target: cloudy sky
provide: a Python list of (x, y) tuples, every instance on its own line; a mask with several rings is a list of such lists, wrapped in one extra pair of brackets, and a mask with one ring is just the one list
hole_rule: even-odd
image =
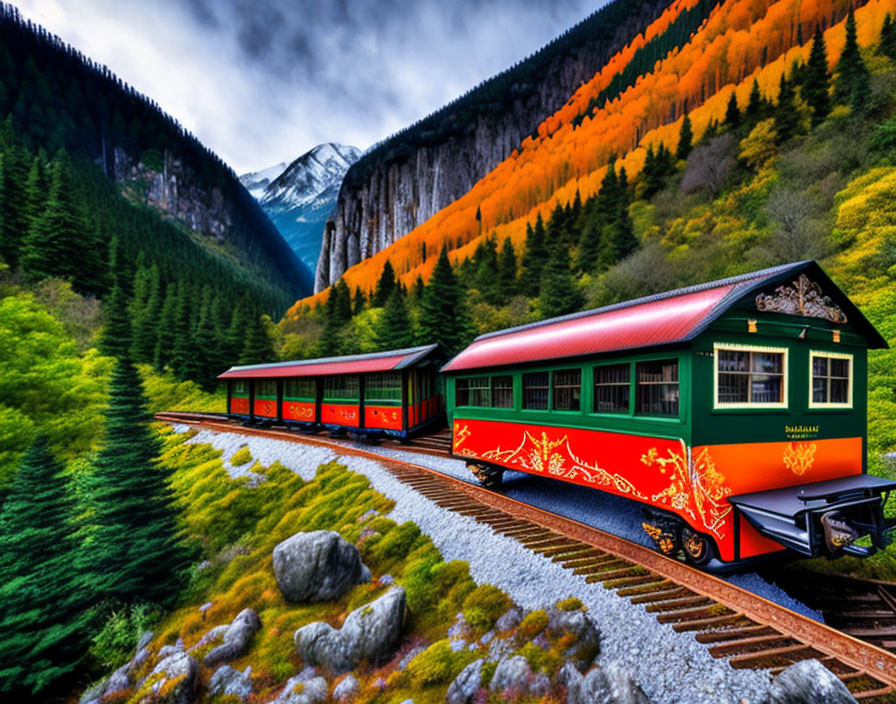
[(293, 159), (321, 142), (336, 141), (363, 149), (434, 110), (476, 84), (526, 56), (604, 4), (604, 0), (80, 0), (12, 0), (24, 14), (101, 63), (154, 100), (241, 173)]

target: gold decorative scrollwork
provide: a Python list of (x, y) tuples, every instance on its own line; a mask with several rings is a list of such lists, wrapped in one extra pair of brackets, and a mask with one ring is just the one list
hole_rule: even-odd
[(781, 286), (775, 289), (776, 295), (761, 294), (756, 296), (755, 302), (758, 310), (768, 312), (772, 312), (825, 319), (835, 323), (847, 323), (847, 317), (840, 307), (833, 303), (830, 298), (824, 295), (820, 286), (816, 282), (812, 282), (805, 274), (801, 274), (797, 281), (792, 282), (792, 286)]
[(722, 531), (725, 519), (733, 508), (724, 499), (731, 494), (731, 489), (725, 485), (726, 479), (721, 473), (717, 471), (707, 448), (703, 448), (689, 461), (687, 447), (682, 440), (680, 453), (669, 449), (667, 457), (660, 457), (656, 448), (651, 448), (640, 460), (647, 466), (658, 466), (661, 473), (671, 472), (671, 481), (668, 487), (651, 497), (652, 501), (670, 505), (675, 509), (684, 512), (696, 522), (700, 522), (704, 528), (722, 539), (725, 535)]
[(789, 442), (785, 448), (782, 459), (785, 466), (796, 475), (801, 476), (811, 469), (815, 459), (815, 455), (817, 448), (816, 443), (798, 442)]

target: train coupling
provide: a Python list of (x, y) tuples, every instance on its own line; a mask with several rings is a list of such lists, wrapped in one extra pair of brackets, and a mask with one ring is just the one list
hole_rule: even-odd
[(729, 500), (759, 533), (802, 555), (836, 557), (846, 554), (862, 557), (870, 556), (891, 542), (896, 522), (883, 516), (883, 508), (892, 490), (896, 488), (896, 482), (871, 475), (860, 474), (836, 479), (730, 497)]

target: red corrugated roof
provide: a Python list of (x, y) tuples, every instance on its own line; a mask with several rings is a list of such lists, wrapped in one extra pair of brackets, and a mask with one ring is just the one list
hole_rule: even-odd
[(369, 354), (257, 365), (241, 366), (232, 367), (217, 377), (219, 379), (253, 378), (315, 377), (319, 376), (384, 372), (402, 369), (423, 359), (438, 348), (437, 344), (420, 347)]

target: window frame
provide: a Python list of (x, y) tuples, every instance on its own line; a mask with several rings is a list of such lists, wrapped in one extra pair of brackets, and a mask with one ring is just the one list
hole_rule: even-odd
[[(491, 408), (492, 394), (491, 374), (479, 374), (477, 375), (466, 375), (456, 377), (454, 390), (455, 392), (455, 406), (463, 408)], [(478, 381), (485, 379), (485, 385), (468, 385), (466, 391), (468, 394), (468, 402), (464, 404), (459, 403), (458, 398), (458, 384), (460, 381), (471, 382), (475, 380)], [(488, 397), (488, 404), (475, 404), (471, 403), (474, 391), (479, 393), (486, 392)]]
[[(255, 390), (255, 398), (267, 400), (276, 400), (278, 395), (277, 379), (257, 379), (256, 382), (257, 387)], [(273, 393), (268, 392), (266, 393), (261, 390), (267, 385), (273, 387)]]
[[(736, 343), (716, 342), (713, 346), (713, 399), (712, 408), (717, 411), (736, 410), (787, 410), (789, 406), (789, 348), (757, 345), (747, 345)], [(782, 401), (753, 403), (749, 402), (719, 402), (719, 355), (720, 351), (752, 352), (782, 354)], [(746, 374), (748, 378), (753, 374), (752, 370)]]
[[(632, 393), (630, 398), (631, 416), (637, 419), (681, 421), (683, 408), (682, 395), (683, 382), (682, 375), (682, 363), (680, 355), (675, 354), (671, 356), (666, 355), (633, 360), (631, 377)], [(639, 389), (642, 385), (638, 378), (638, 367), (642, 364), (659, 363), (674, 362), (676, 366), (676, 372), (677, 378), (675, 382), (678, 392), (676, 403), (677, 407), (675, 414), (666, 414), (643, 412), (638, 409), (638, 403)], [(674, 382), (661, 381), (644, 383), (644, 385), (670, 385)]]
[[(574, 414), (581, 414), (583, 409), (583, 385), (584, 371), (582, 367), (564, 367), (557, 369), (551, 370), (549, 378), (549, 412), (553, 413)], [(560, 389), (574, 389), (578, 387), (578, 408), (558, 408), (556, 403), (557, 399), (557, 391)], [(556, 384), (557, 375), (568, 372), (574, 372), (578, 373), (578, 385), (565, 384), (560, 386)]]
[[(329, 404), (346, 405), (358, 405), (360, 402), (360, 380), (358, 375), (331, 375), (324, 377), (322, 392), (322, 401)], [(341, 379), (345, 381), (345, 387), (353, 386), (354, 396), (328, 396), (327, 382), (332, 379)], [(354, 380), (354, 384), (348, 384), (349, 380)], [(340, 389), (338, 393), (343, 393)]]
[[(624, 417), (627, 418), (633, 417), (634, 413), (633, 391), (634, 369), (634, 363), (631, 359), (624, 361), (608, 361), (593, 365), (591, 372), (591, 410), (587, 412), (591, 415)], [(609, 384), (601, 384), (601, 386), (627, 386), (628, 390), (627, 401), (627, 409), (624, 411), (603, 411), (595, 409), (597, 381), (597, 370), (601, 368), (613, 367), (615, 366), (628, 368), (628, 381), (624, 384), (621, 382), (616, 382)]]
[[(315, 399), (317, 395), (316, 384), (316, 379), (313, 377), (291, 377), (284, 379), (283, 398), (289, 400), (311, 400)], [(291, 395), (288, 391), (289, 386), (292, 382), (297, 384), (304, 383), (310, 383), (312, 389), (312, 393), (305, 395)]]
[[(495, 374), (490, 376), (491, 395), (490, 400), (491, 404), (489, 407), (493, 409), (504, 410), (514, 410), (516, 406), (516, 397), (514, 380), (514, 376), (511, 372), (506, 374)], [(509, 388), (510, 394), (510, 405), (496, 405), (496, 391), (505, 392)], [(496, 387), (495, 381), (499, 379), (508, 379), (510, 384), (509, 387), (505, 386), (501, 387)]]
[[(366, 405), (376, 406), (385, 405), (401, 405), (403, 390), (403, 376), (401, 372), (378, 372), (365, 375), (364, 392), (364, 401)], [(409, 394), (409, 404), (414, 403)], [(392, 382), (390, 386), (388, 382)]]
[[(538, 413), (549, 413), (553, 412), (552, 403), (553, 399), (552, 382), (552, 371), (543, 369), (529, 369), (520, 372), (520, 412), (533, 414)], [(547, 375), (547, 381), (546, 386), (531, 387), (533, 388), (546, 389), (547, 403), (544, 408), (532, 408), (526, 406), (526, 389), (525, 376), (534, 374), (543, 374)]]
[[(249, 380), (245, 379), (240, 380), (234, 380), (231, 390), (231, 396), (239, 398), (248, 398), (250, 394), (250, 385)], [(241, 389), (237, 388), (242, 385)]]
[[(808, 409), (813, 410), (850, 410), (854, 408), (854, 355), (850, 353), (833, 352), (809, 349), (808, 378)], [(818, 357), (832, 359), (844, 359), (848, 361), (847, 397), (848, 401), (844, 403), (818, 402), (813, 400), (814, 371), (814, 360)], [(826, 379), (830, 380), (830, 374)]]

